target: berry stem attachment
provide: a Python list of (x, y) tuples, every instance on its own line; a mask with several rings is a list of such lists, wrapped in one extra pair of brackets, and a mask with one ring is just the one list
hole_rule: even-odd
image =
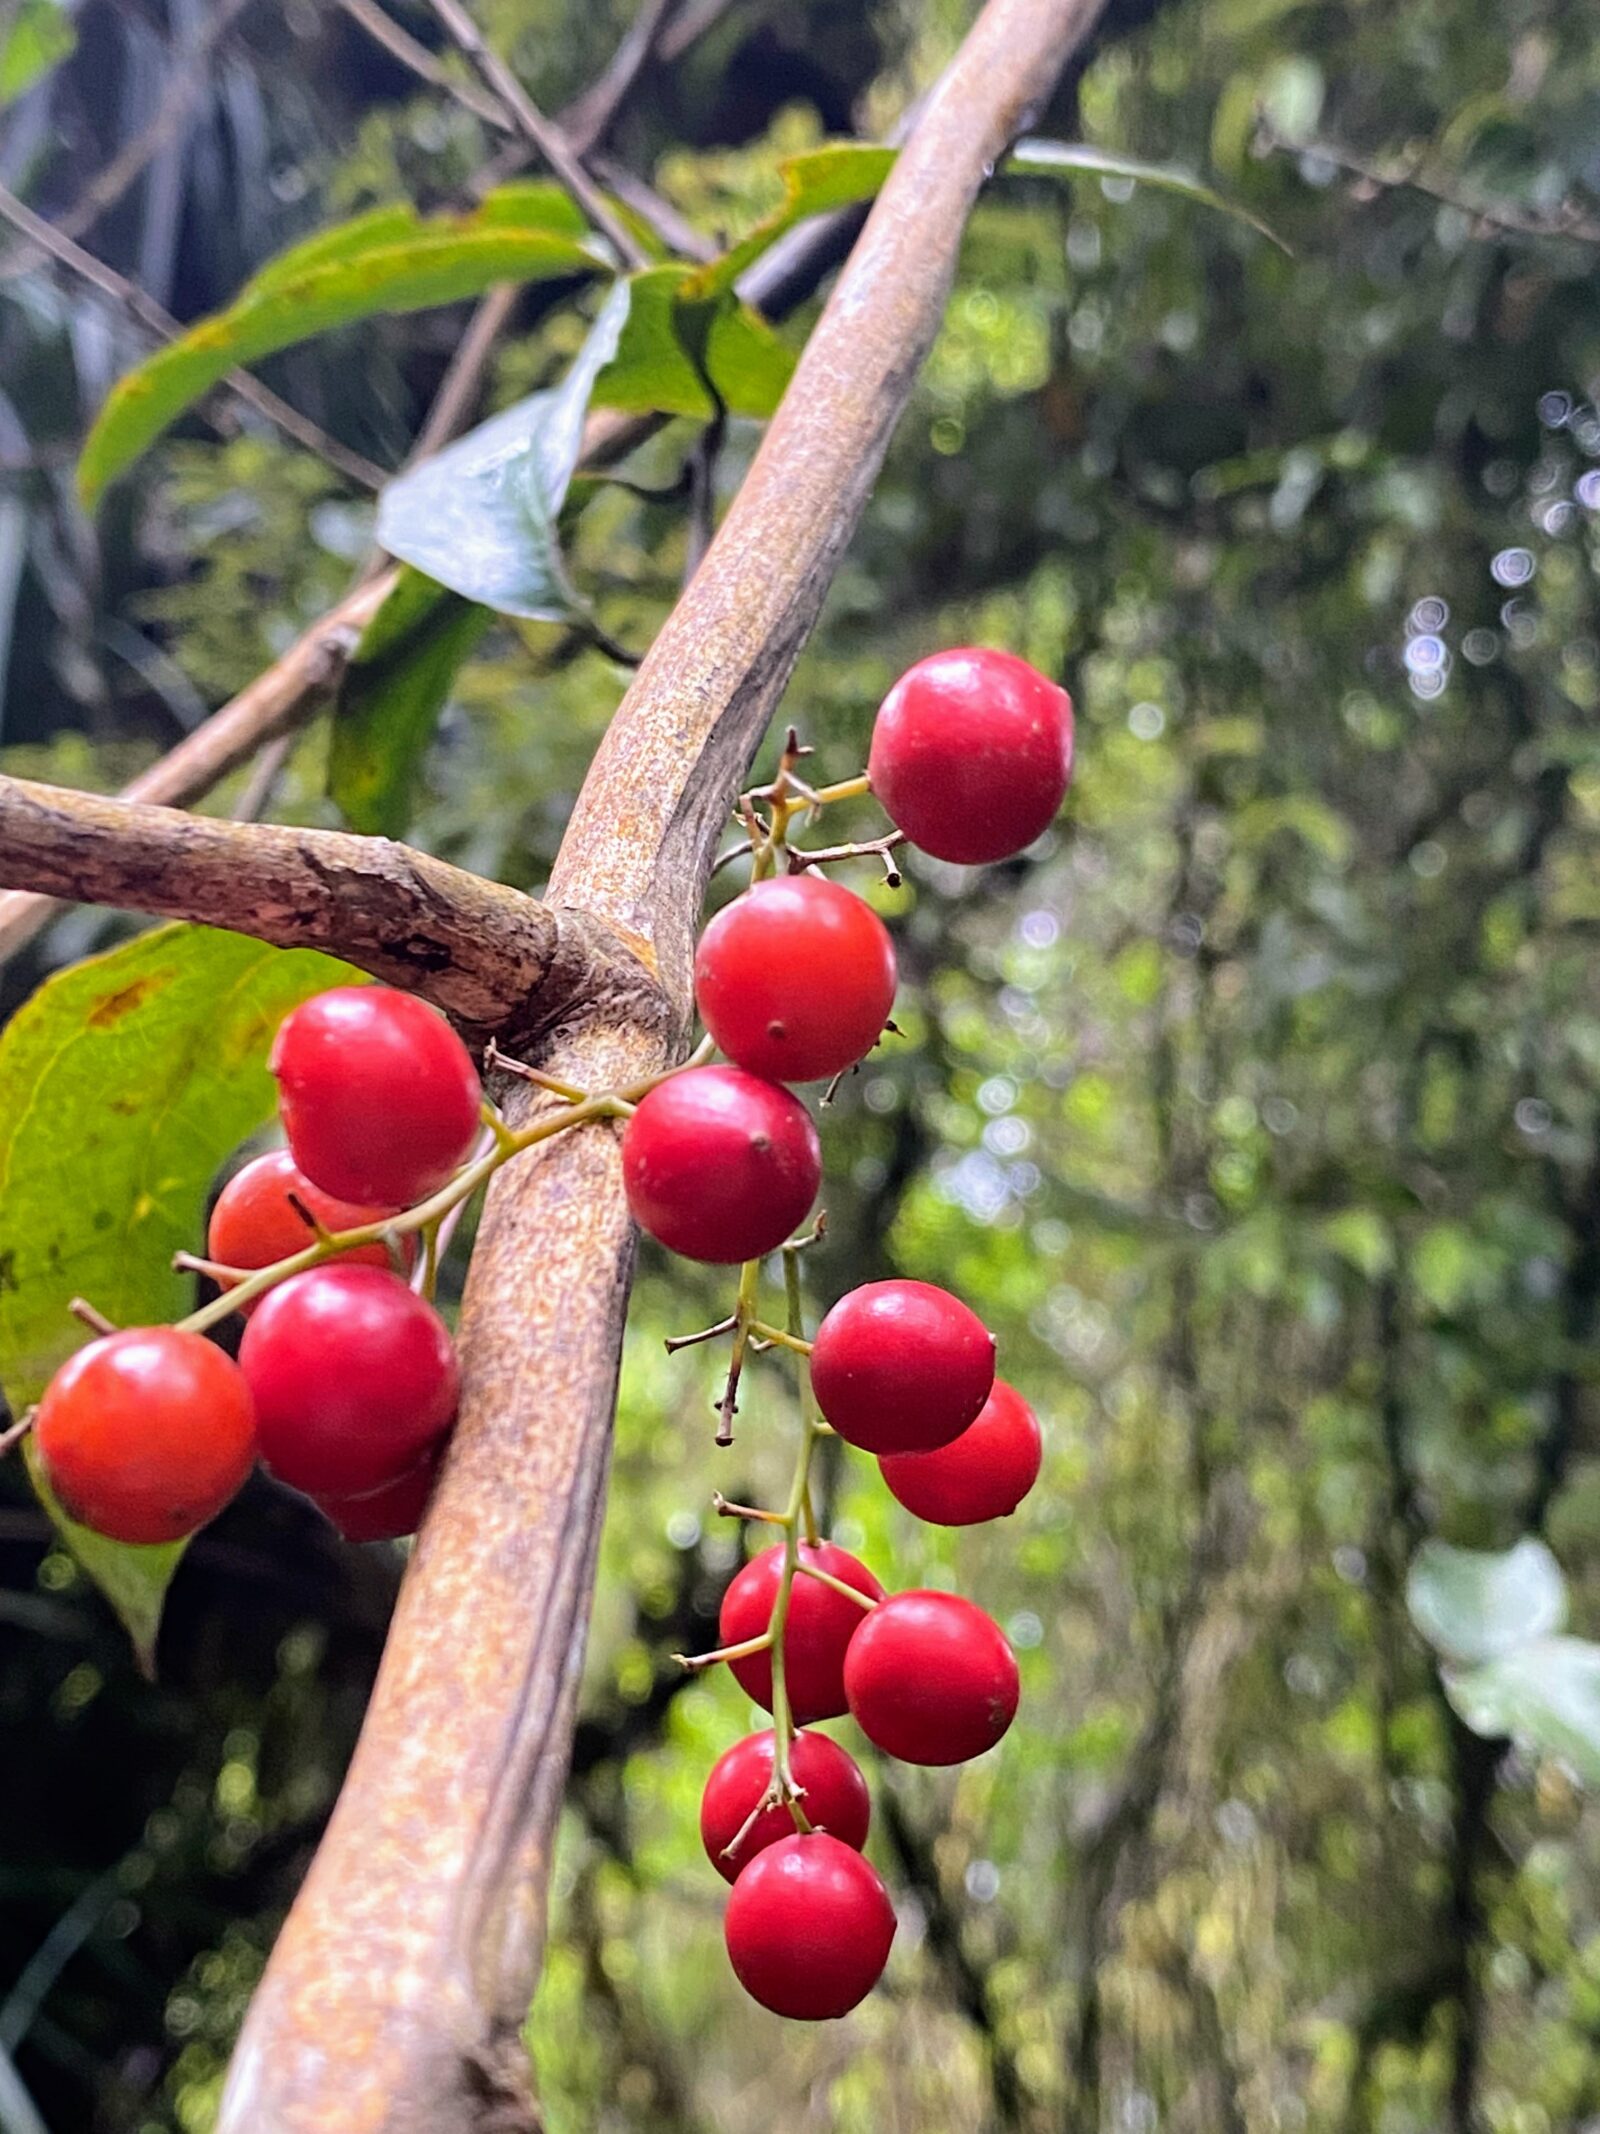
[(816, 789), (813, 804), (818, 807), (869, 795), (871, 791), (870, 776), (864, 772), (853, 778)]
[(746, 1640), (702, 1654), (675, 1654), (674, 1659), (689, 1673), (700, 1673), (715, 1665), (753, 1656), (769, 1648), (772, 1642), (772, 1633), (770, 1629)]
[(791, 1766), (794, 1725), (784, 1672), (784, 1637), (793, 1584), (800, 1562), (802, 1519), (809, 1538), (815, 1540), (815, 1521), (810, 1502), (810, 1468), (820, 1433), (815, 1416), (807, 1359), (810, 1344), (803, 1339), (803, 1302), (797, 1253), (803, 1246), (783, 1247), (787, 1312), (793, 1332), (782, 1332), (782, 1341), (796, 1352), (802, 1421), (801, 1443), (788, 1501), (781, 1522), (785, 1528), (784, 1559), (769, 1625), (772, 1653), (772, 1707), (774, 1723), (774, 1765), (773, 1788), (778, 1800), (788, 1806), (798, 1831), (804, 1833), (813, 1828), (802, 1809)]
[(737, 1322), (736, 1315), (730, 1315), (709, 1326), (688, 1334), (664, 1338), (663, 1347), (668, 1354), (718, 1338), (735, 1330)]
[(761, 1262), (757, 1259), (742, 1263), (731, 1329), (733, 1338), (727, 1378), (723, 1395), (718, 1407), (718, 1428), (715, 1441), (718, 1446), (730, 1446), (733, 1441), (733, 1418), (737, 1411), (737, 1395), (751, 1329), (756, 1324), (755, 1313), (758, 1297)]
[(30, 1407), (13, 1423), (0, 1433), (0, 1458), (9, 1454), (33, 1428), (37, 1411), (37, 1407)]
[(519, 1129), (512, 1129), (487, 1105), (484, 1119), (494, 1137), (490, 1145), (466, 1164), (434, 1194), (404, 1212), (334, 1234), (317, 1225), (315, 1240), (301, 1251), (255, 1272), (178, 1323), (186, 1331), (203, 1332), (284, 1280), (354, 1247), (375, 1243), (391, 1245), (404, 1234), (429, 1232), (466, 1201), (509, 1159), (562, 1132), (593, 1121), (626, 1116), (637, 1098), (668, 1076), (660, 1074), (618, 1091), (594, 1095), (546, 1114)]
[(808, 1562), (802, 1561), (797, 1564), (797, 1573), (810, 1577), (851, 1600), (865, 1612), (873, 1609), (879, 1604), (876, 1599), (820, 1567)]
[(117, 1325), (82, 1297), (73, 1297), (67, 1307), (71, 1314), (93, 1330), (97, 1335), (107, 1336), (118, 1332)]
[(181, 1250), (173, 1254), (171, 1264), (174, 1271), (198, 1274), (222, 1286), (242, 1281), (249, 1271)]
[(729, 1500), (719, 1491), (714, 1491), (712, 1498), (713, 1509), (720, 1516), (767, 1523), (782, 1526), (784, 1522), (784, 1515), (767, 1509), (742, 1505)]
[(492, 1038), (484, 1052), (484, 1067), (489, 1072), (504, 1072), (557, 1096), (570, 1103), (582, 1102), (591, 1093), (573, 1084), (549, 1075), (506, 1054)]
[[(807, 1463), (800, 1492), (800, 1511), (807, 1542), (814, 1548), (819, 1544), (820, 1534), (810, 1483), (810, 1451), (826, 1426), (821, 1424), (811, 1383), (808, 1353), (797, 1356), (796, 1377)], [(826, 1211), (819, 1211), (813, 1230), (806, 1235), (788, 1242), (783, 1249), (783, 1260), (788, 1329), (795, 1337), (804, 1338), (804, 1306), (799, 1254), (822, 1238), (826, 1224)]]
[(759, 1337), (765, 1345), (783, 1347), (803, 1356), (809, 1356), (812, 1346), (810, 1341), (760, 1320), (749, 1321), (749, 1332)]

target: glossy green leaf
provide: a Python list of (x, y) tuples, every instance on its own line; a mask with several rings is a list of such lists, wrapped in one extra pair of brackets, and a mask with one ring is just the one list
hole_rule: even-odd
[[(444, 224), (439, 218), (423, 218), (408, 201), (383, 205), (319, 232), (279, 253), (258, 270), (235, 301), (258, 296), (285, 285), (310, 269), (346, 262), (424, 237)], [(589, 225), (564, 189), (553, 182), (531, 180), (500, 187), (487, 194), (468, 219), (473, 227), (542, 230), (573, 237), (584, 237)]]
[(854, 143), (836, 143), (782, 160), (778, 168), (784, 189), (784, 201), (723, 255), (694, 273), (691, 294), (702, 297), (733, 289), (741, 275), (788, 230), (817, 215), (872, 200), (894, 166), (895, 149)]
[(1412, 1561), (1406, 1583), (1407, 1608), (1418, 1631), (1449, 1663), (1464, 1667), (1492, 1661), (1532, 1641), (1546, 1638), (1563, 1627), (1567, 1610), (1566, 1582), (1552, 1553), (1541, 1540), (1528, 1535), (1506, 1552), (1483, 1552), (1457, 1548), (1435, 1539), (1425, 1540)]
[[(57, 1365), (86, 1339), (67, 1307), (80, 1294), (119, 1325), (160, 1323), (183, 1315), (192, 1284), (170, 1266), (173, 1251), (197, 1245), (209, 1183), (227, 1153), (271, 1116), (274, 1098), (265, 1060), (276, 1026), (293, 1004), (349, 976), (346, 966), (312, 952), (283, 952), (234, 934), (167, 926), (63, 971), (38, 988), (0, 1035), (0, 1384), (18, 1414), (37, 1400)], [(117, 1608), (144, 1654), (153, 1644), (161, 1596), (182, 1549), (136, 1549), (84, 1534), (45, 1498), (68, 1546)]]
[(1479, 1666), (1459, 1672), (1447, 1671), (1442, 1679), (1451, 1703), (1466, 1726), (1486, 1739), (1509, 1738), (1528, 1754), (1561, 1759), (1589, 1786), (1600, 1784), (1600, 1645), (1572, 1637), (1550, 1637), (1524, 1644)]
[(61, 0), (21, 0), (19, 5), (0, 16), (0, 109), (15, 101), (76, 48), (77, 33)]
[(708, 376), (725, 409), (763, 421), (772, 415), (791, 377), (795, 359), (758, 313), (725, 291), (708, 300), (693, 297), (694, 271), (679, 263), (647, 269), (629, 278), (629, 311), (614, 356), (595, 381), (594, 403), (629, 412), (658, 412), (708, 420), (716, 411)]
[(407, 210), (381, 209), (308, 242), (258, 275), (228, 309), (200, 322), (118, 382), (102, 407), (79, 461), (78, 482), (85, 503), (94, 503), (108, 482), (233, 368), (374, 313), (414, 311), (477, 295), (497, 282), (529, 282), (604, 271), (605, 259), (568, 230), (550, 226), (541, 190), (530, 200), (523, 191), (527, 221), (517, 221), (517, 203), (501, 197), (470, 215), (420, 219)]
[(365, 834), (399, 837), (409, 828), (419, 770), (459, 669), (485, 631), (490, 613), (404, 566), (397, 585), (367, 627), (341, 680), (330, 745), (329, 792), (350, 828)]
[(388, 552), (467, 600), (529, 620), (582, 620), (587, 612), (565, 569), (559, 541), (559, 516), (580, 451), (585, 417), (596, 378), (615, 353), (631, 304), (630, 284), (620, 281), (612, 290), (561, 386), (529, 396), (389, 484), (379, 501), (378, 539)]
[(1020, 142), (1007, 159), (1003, 169), (1013, 175), (1060, 177), (1087, 176), (1128, 180), (1184, 197), (1246, 225), (1291, 257), (1290, 248), (1263, 219), (1180, 166), (1150, 163), (1083, 144), (1031, 139)]

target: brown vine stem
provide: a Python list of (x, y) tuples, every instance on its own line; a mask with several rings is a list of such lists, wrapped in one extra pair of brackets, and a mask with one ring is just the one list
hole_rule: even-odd
[[(508, 2134), (537, 2126), (522, 2032), (541, 1953), (545, 1887), (568, 1753), (609, 1456), (611, 1417), (633, 1248), (613, 1124), (568, 1132), (504, 1166), (489, 1192), (458, 1327), (466, 1388), (460, 1423), (407, 1574), (360, 1743), (331, 1825), (246, 2020), (221, 2113), (219, 2134), (312, 2134), (336, 2128), (399, 2134)], [(631, 685), (584, 783), (551, 881), (550, 900), (605, 920), (639, 955), (637, 980), (608, 975), (551, 1035), (536, 1064), (578, 1088), (620, 1087), (676, 1055), (687, 1032), (693, 933), (714, 844), (865, 501), (949, 294), (965, 217), (984, 179), (1092, 27), (1098, 0), (991, 0), (925, 108), (804, 352), (793, 384), (711, 548)], [(507, 1115), (534, 1098), (519, 1086), (508, 1092)]]
[(377, 977), (419, 991), (471, 1029), (504, 1030), (522, 1007), (564, 963), (583, 963), (577, 915), (559, 916), (532, 898), (389, 841), (331, 832), (217, 820), (0, 776), (0, 886), (18, 885), (160, 916), (197, 918), (286, 947), (316, 947), (344, 956)]
[[(614, 1119), (557, 1133), (503, 1163), (487, 1194), (457, 1329), (464, 1384), (460, 1419), (405, 1577), (360, 1742), (331, 1822), (246, 2018), (220, 2111), (217, 2134), (531, 2134), (538, 2123), (523, 2032), (542, 1953), (546, 1883), (569, 1755), (609, 1459), (616, 1380), (634, 1251)], [(519, 1055), (576, 1089), (626, 1090), (681, 1058), (688, 1037), (693, 936), (715, 843), (857, 522), (945, 309), (967, 215), (984, 181), (1092, 30), (1101, 0), (990, 0), (923, 109), (801, 358), (792, 384), (712, 545), (629, 688), (585, 780), (552, 875), (548, 903), (573, 936), (516, 1016)], [(551, 1099), (512, 1077), (501, 1096), (506, 1124), (516, 1133)], [(192, 917), (216, 917), (197, 884)], [(250, 842), (270, 833), (236, 824), (231, 835)]]

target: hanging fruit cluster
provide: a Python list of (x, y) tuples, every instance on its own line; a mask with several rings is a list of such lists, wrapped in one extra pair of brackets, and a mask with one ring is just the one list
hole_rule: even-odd
[[(879, 709), (866, 776), (815, 791), (801, 781), (792, 734), (773, 782), (742, 803), (752, 883), (706, 926), (695, 957), (695, 998), (709, 1036), (688, 1066), (619, 1090), (588, 1095), (497, 1054), (492, 1062), (561, 1100), (515, 1130), (485, 1101), (474, 1061), (447, 1022), (415, 998), (381, 987), (336, 988), (286, 1018), (271, 1054), (287, 1147), (247, 1162), (217, 1199), (203, 1257), (178, 1256), (220, 1293), (176, 1325), (102, 1331), (56, 1373), (31, 1421), (44, 1478), (71, 1517), (124, 1543), (174, 1542), (215, 1516), (260, 1464), (314, 1500), (351, 1541), (399, 1538), (419, 1524), (457, 1408), (459, 1372), (450, 1336), (431, 1299), (454, 1218), (496, 1168), (535, 1143), (589, 1120), (623, 1119), (623, 1182), (634, 1218), (672, 1252), (741, 1269), (732, 1314), (669, 1347), (729, 1336), (732, 1348), (718, 1442), (728, 1443), (744, 1361), (756, 1346), (793, 1354), (801, 1388), (802, 1442), (785, 1508), (718, 1507), (781, 1533), (731, 1581), (720, 1612), (720, 1648), (685, 1665), (722, 1664), (775, 1722), (723, 1755), (707, 1780), (700, 1821), (707, 1853), (730, 1884), (726, 1939), (737, 1977), (765, 2007), (806, 2020), (843, 2015), (872, 1988), (887, 1960), (896, 1920), (886, 1890), (862, 1852), (871, 1813), (865, 1779), (847, 1751), (812, 1727), (848, 1713), (883, 1754), (926, 1766), (964, 1762), (1000, 1740), (1018, 1707), (1018, 1666), (1001, 1629), (970, 1600), (939, 1590), (887, 1594), (871, 1569), (817, 1532), (810, 1478), (816, 1443), (830, 1433), (875, 1458), (892, 1495), (922, 1519), (957, 1527), (1008, 1515), (1030, 1489), (1040, 1465), (1039, 1425), (1021, 1395), (996, 1377), (993, 1337), (958, 1297), (916, 1280), (872, 1282), (841, 1297), (807, 1337), (799, 1264), (823, 1169), (816, 1124), (789, 1084), (837, 1079), (859, 1063), (888, 1027), (897, 971), (890, 935), (866, 902), (818, 871), (834, 861), (877, 854), (894, 880), (893, 850), (904, 839), (947, 862), (982, 864), (1022, 851), (1054, 818), (1071, 775), (1072, 708), (1064, 691), (1010, 654), (961, 648), (911, 667)], [(790, 825), (871, 790), (896, 826), (888, 836), (820, 851), (791, 844)], [(773, 1253), (783, 1262), (784, 1324), (761, 1316), (762, 1269)], [(232, 1312), (245, 1320), (237, 1364), (205, 1335)]]
[[(697, 1669), (721, 1663), (775, 1723), (735, 1744), (712, 1768), (702, 1797), (701, 1834), (712, 1864), (732, 1885), (724, 1932), (734, 1972), (757, 2002), (792, 2019), (838, 2018), (862, 2000), (885, 1969), (896, 1925), (887, 1889), (863, 1855), (871, 1810), (866, 1782), (854, 1759), (815, 1724), (848, 1714), (883, 1754), (921, 1765), (957, 1764), (990, 1749), (1010, 1727), (1020, 1695), (1016, 1658), (997, 1624), (969, 1599), (939, 1590), (887, 1593), (867, 1565), (818, 1533), (810, 1478), (816, 1443), (828, 1433), (875, 1457), (894, 1497), (927, 1521), (958, 1527), (1010, 1514), (1040, 1471), (1040, 1431), (1027, 1402), (995, 1375), (995, 1342), (978, 1317), (949, 1291), (914, 1280), (871, 1282), (841, 1297), (806, 1338), (799, 1267), (823, 1162), (813, 1118), (786, 1085), (842, 1076), (880, 1040), (892, 1008), (897, 973), (890, 935), (866, 903), (815, 871), (819, 856), (789, 845), (790, 821), (858, 787), (807, 789), (792, 736), (774, 783), (746, 801), (753, 883), (705, 927), (695, 961), (696, 1002), (709, 1035), (732, 1064), (694, 1067), (647, 1093), (623, 1133), (624, 1182), (636, 1220), (668, 1249), (703, 1261), (743, 1264), (732, 1314), (669, 1348), (728, 1335), (733, 1346), (719, 1442), (728, 1441), (746, 1351), (754, 1344), (793, 1352), (800, 1376), (803, 1437), (788, 1500), (782, 1511), (717, 1503), (719, 1509), (782, 1533), (738, 1572), (723, 1598), (717, 1650), (684, 1663)], [(1012, 856), (1053, 819), (1070, 776), (1072, 723), (1066, 694), (1016, 658), (964, 649), (921, 661), (894, 687), (876, 720), (867, 782), (896, 824), (896, 837), (845, 850), (887, 852), (904, 836), (937, 857), (970, 864)], [(782, 1255), (784, 1324), (761, 1317), (763, 1260)]]

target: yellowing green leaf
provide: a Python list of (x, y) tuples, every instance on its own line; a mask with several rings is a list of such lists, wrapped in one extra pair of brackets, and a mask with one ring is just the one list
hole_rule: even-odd
[[(271, 1116), (274, 1098), (265, 1059), (279, 1021), (299, 1000), (349, 977), (347, 966), (311, 952), (283, 952), (234, 934), (168, 926), (62, 971), (38, 989), (0, 1035), (0, 1384), (18, 1414), (37, 1401), (55, 1368), (86, 1338), (67, 1305), (81, 1294), (120, 1326), (169, 1322), (186, 1309), (190, 1280), (170, 1267), (173, 1251), (198, 1245), (207, 1188), (224, 1157)], [(144, 1652), (153, 1642), (160, 1597), (182, 1550), (134, 1549), (93, 1536), (93, 1547), (45, 1496), (66, 1542), (116, 1607)]]
[(372, 313), (420, 310), (474, 296), (496, 282), (529, 282), (604, 271), (605, 260), (569, 230), (551, 227), (541, 194), (523, 201), (531, 221), (516, 221), (516, 204), (500, 197), (471, 215), (422, 219), (407, 210), (381, 209), (302, 244), (256, 277), (228, 309), (200, 322), (118, 382), (102, 407), (79, 461), (78, 482), (83, 501), (92, 505), (107, 484), (231, 369)]

